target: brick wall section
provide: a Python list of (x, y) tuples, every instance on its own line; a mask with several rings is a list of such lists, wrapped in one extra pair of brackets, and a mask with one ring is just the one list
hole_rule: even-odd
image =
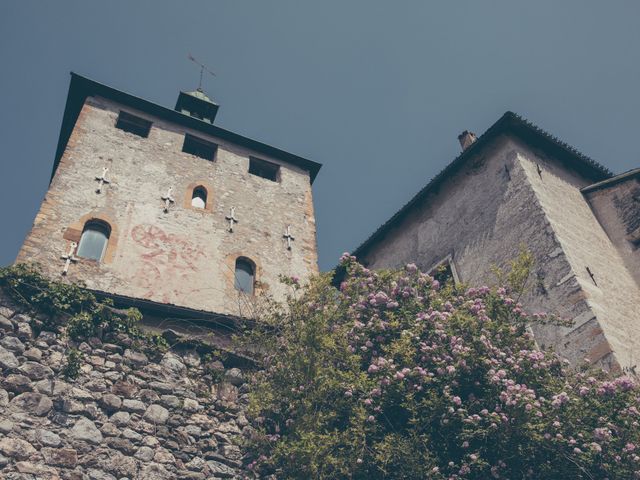
[(636, 283), (640, 286), (640, 173), (623, 181), (614, 183), (586, 192), (585, 197), (589, 202), (596, 217), (628, 266), (630, 273), (634, 276)]
[[(494, 279), (491, 270), (492, 265), (503, 266), (517, 255), (521, 244), (525, 244), (535, 256), (536, 264), (531, 281), (531, 289), (521, 300), (530, 312), (547, 311), (575, 320), (573, 327), (534, 326), (535, 339), (541, 347), (553, 347), (574, 364), (587, 357), (611, 369), (619, 368), (606, 337), (610, 333), (616, 338), (616, 327), (600, 325), (604, 309), (618, 310), (611, 300), (593, 307), (594, 294), (584, 280), (585, 265), (577, 266), (587, 260), (573, 253), (581, 248), (588, 251), (593, 245), (576, 237), (568, 238), (563, 226), (558, 233), (558, 214), (563, 214), (566, 198), (571, 198), (571, 210), (577, 216), (566, 225), (583, 222), (579, 228), (600, 229), (578, 189), (589, 182), (555, 183), (546, 196), (536, 170), (536, 163), (543, 164), (543, 178), (551, 177), (551, 170), (546, 160), (539, 159), (523, 145), (511, 138), (501, 137), (471, 158), (463, 169), (448, 179), (417, 206), (389, 233), (369, 249), (361, 260), (373, 268), (391, 268), (415, 261), (425, 271), (450, 254), (461, 281), (470, 285), (490, 284)], [(624, 267), (614, 249), (604, 247), (602, 261), (612, 254), (612, 272)], [(549, 217), (549, 201), (557, 208)], [(628, 299), (620, 298), (621, 304), (630, 305)], [(629, 318), (626, 312), (615, 322)], [(593, 263), (595, 269), (601, 269), (599, 263)], [(624, 366), (630, 360), (623, 355)], [(614, 348), (620, 347), (614, 338)]]
[[(295, 275), (304, 278), (317, 271), (317, 252), (311, 188), (308, 172), (219, 139), (173, 125), (128, 108), (124, 109), (154, 122), (149, 137), (142, 138), (115, 128), (120, 106), (100, 98), (89, 98), (82, 110), (49, 190), (16, 261), (38, 261), (52, 278), (60, 279), (64, 261), (59, 257), (66, 253), (81, 219), (94, 216), (113, 219), (115, 230), (109, 244), (118, 241), (113, 255), (102, 264), (83, 259), (70, 267), (68, 280), (85, 282), (91, 289), (226, 314), (239, 314), (238, 305), (252, 300), (240, 297), (233, 285), (233, 256), (247, 256), (258, 265), (257, 279), (260, 290), (282, 299), (286, 291), (277, 279), (279, 275)], [(182, 152), (184, 133), (189, 133), (219, 145), (215, 161), (211, 162)], [(250, 154), (281, 165), (280, 182), (273, 182), (247, 173)], [(185, 200), (192, 185), (207, 185), (209, 209), (201, 210), (185, 207)], [(104, 166), (108, 166), (110, 183), (97, 195), (95, 177), (100, 175)], [(165, 214), (161, 198), (171, 185), (176, 202)], [(230, 234), (225, 216), (233, 205), (239, 222)], [(288, 250), (283, 235), (288, 224), (295, 238), (292, 250)]]

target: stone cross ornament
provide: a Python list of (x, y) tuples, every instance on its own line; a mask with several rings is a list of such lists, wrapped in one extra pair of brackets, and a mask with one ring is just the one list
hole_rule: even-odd
[(65, 264), (64, 268), (62, 272), (62, 275), (67, 275), (69, 267), (71, 263), (75, 263), (78, 261), (76, 257), (75, 259), (74, 253), (77, 246), (77, 242), (72, 242), (69, 249), (68, 253), (60, 257), (64, 260), (65, 260)]
[(164, 210), (163, 208), (164, 213), (168, 213), (171, 204), (175, 203), (175, 199), (172, 197), (173, 187), (169, 187), (168, 191), (167, 191), (166, 195), (161, 197), (164, 202)]
[(295, 240), (290, 231), (290, 225), (288, 225), (286, 231), (286, 232), (283, 236), (283, 238), (285, 238), (287, 242), (287, 249), (290, 250), (292, 249), (292, 244), (291, 242)]
[(235, 207), (231, 207), (229, 216), (225, 216), (225, 218), (229, 223), (229, 227), (228, 231), (233, 233), (234, 223), (238, 223), (238, 221), (235, 217)]
[(96, 189), (96, 193), (100, 194), (104, 185), (110, 183), (110, 181), (106, 179), (106, 174), (109, 170), (108, 167), (104, 167), (103, 170), (102, 175), (100, 176), (95, 177), (95, 180), (99, 182), (98, 188)]

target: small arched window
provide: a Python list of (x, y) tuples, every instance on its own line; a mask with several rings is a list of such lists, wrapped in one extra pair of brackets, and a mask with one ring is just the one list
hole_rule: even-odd
[(235, 287), (238, 291), (249, 294), (254, 294), (255, 272), (255, 265), (248, 259), (244, 257), (240, 257), (236, 260), (235, 269)]
[(205, 188), (201, 186), (194, 188), (191, 203), (192, 207), (197, 208), (203, 209), (206, 207), (207, 197), (207, 192)]
[(101, 261), (105, 253), (111, 230), (108, 224), (94, 220), (86, 223), (81, 237), (77, 251), (77, 256), (98, 261)]

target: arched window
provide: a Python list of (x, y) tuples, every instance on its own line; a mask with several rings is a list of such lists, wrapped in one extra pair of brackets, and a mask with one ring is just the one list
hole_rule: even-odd
[(249, 294), (254, 294), (255, 272), (255, 266), (252, 261), (244, 257), (240, 257), (236, 260), (235, 269), (235, 287), (238, 291)]
[(204, 209), (206, 206), (207, 196), (207, 192), (205, 188), (201, 186), (194, 188), (191, 203), (192, 207), (197, 208)]
[(98, 261), (101, 261), (105, 252), (111, 231), (109, 225), (103, 222), (94, 220), (86, 223), (81, 237), (77, 251), (77, 256)]

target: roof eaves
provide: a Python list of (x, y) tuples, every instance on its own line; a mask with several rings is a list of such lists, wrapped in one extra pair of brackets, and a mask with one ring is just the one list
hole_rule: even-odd
[(169, 108), (154, 103), (100, 83), (75, 73), (71, 71), (71, 80), (52, 173), (54, 175), (85, 99), (89, 96), (96, 95), (104, 97), (188, 127), (226, 140), (294, 165), (309, 172), (311, 184), (314, 181), (322, 165), (318, 163), (263, 143), (229, 131)]
[(575, 168), (582, 168), (583, 172), (595, 179), (608, 178), (612, 176), (612, 172), (594, 160), (520, 116), (510, 111), (508, 111), (471, 145), (428, 182), (420, 191), (358, 247), (352, 253), (357, 257), (361, 257), (379, 239), (385, 235), (417, 204), (431, 192), (446, 178), (459, 168), (474, 154), (479, 151), (500, 133), (512, 132), (528, 138), (524, 139), (530, 141), (535, 138), (543, 148), (550, 147), (554, 149), (556, 153)]
[(588, 193), (600, 189), (609, 187), (626, 180), (631, 178), (636, 177), (640, 178), (640, 168), (635, 168), (610, 178), (585, 187), (581, 189), (581, 193)]

